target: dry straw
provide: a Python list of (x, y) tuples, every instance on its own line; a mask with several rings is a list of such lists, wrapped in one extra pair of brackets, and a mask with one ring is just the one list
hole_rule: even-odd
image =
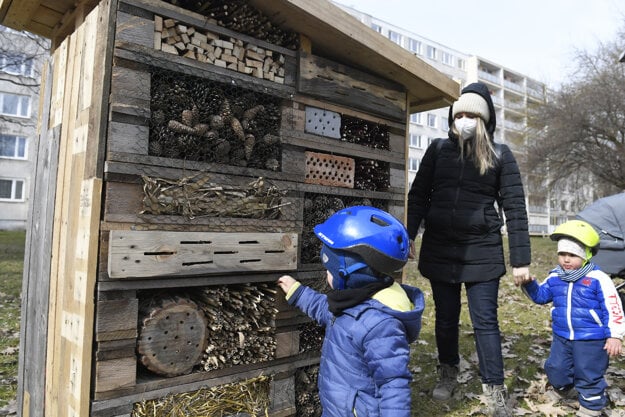
[(169, 395), (163, 398), (136, 403), (133, 410), (132, 417), (219, 417), (235, 415), (241, 412), (252, 417), (268, 416), (270, 378), (266, 376), (261, 376), (256, 378), (234, 383), (208, 388), (203, 388), (193, 392)]

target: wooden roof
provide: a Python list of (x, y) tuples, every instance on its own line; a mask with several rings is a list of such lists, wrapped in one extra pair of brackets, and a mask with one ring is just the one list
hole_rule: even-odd
[[(399, 83), (407, 89), (410, 103), (410, 112), (414, 112), (447, 106), (459, 96), (459, 84), (414, 55), (383, 36), (368, 28), (352, 16), (327, 0), (250, 0), (251, 4), (271, 18), (278, 25), (304, 35), (310, 40), (314, 54), (331, 58), (338, 62), (371, 72)], [(75, 17), (86, 13), (97, 4), (100, 0), (0, 0), (0, 24), (18, 30), (26, 30), (55, 40), (73, 31)]]

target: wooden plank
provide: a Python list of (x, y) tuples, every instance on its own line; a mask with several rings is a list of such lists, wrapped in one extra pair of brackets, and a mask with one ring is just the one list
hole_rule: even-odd
[(138, 116), (142, 117), (148, 120), (151, 114), (150, 109), (150, 96), (151, 80), (149, 71), (128, 68), (120, 65), (116, 65), (112, 68), (111, 87), (111, 110), (115, 112)]
[(96, 305), (95, 337), (97, 341), (107, 341), (137, 337), (138, 307), (138, 298), (127, 299), (99, 301)]
[(135, 43), (152, 48), (154, 44), (154, 20), (143, 18), (139, 16), (135, 16), (118, 10), (116, 25), (116, 40), (121, 40)]
[(282, 147), (282, 172), (289, 175), (290, 179), (302, 181), (305, 175), (306, 163), (305, 165), (306, 158), (304, 152), (297, 148), (288, 145)]
[(402, 87), (381, 78), (377, 78), (363, 72), (323, 58), (301, 53), (299, 64), (298, 92), (321, 98), (333, 102), (399, 121), (405, 120), (406, 110), (406, 94)]
[[(54, 294), (51, 290), (49, 335), (54, 335), (54, 339), (48, 345), (48, 360), (46, 368), (46, 414), (75, 416), (88, 414), (90, 397), (93, 326), (93, 297), (96, 275), (102, 181), (96, 176), (104, 134), (101, 113), (103, 106), (102, 102), (108, 95), (102, 87), (106, 71), (94, 70), (106, 50), (106, 37), (111, 7), (111, 3), (103, 1), (87, 16), (80, 6), (76, 15), (76, 31), (66, 39), (67, 47), (63, 89), (63, 102), (59, 114), (62, 125), (62, 132), (59, 169), (58, 173), (59, 185), (57, 192), (54, 231), (56, 237), (53, 245), (52, 258), (58, 258), (51, 275), (51, 280), (54, 284)], [(83, 86), (86, 78), (90, 86)], [(105, 29), (98, 31), (101, 24)]]
[(399, 189), (406, 189), (406, 172), (405, 165), (401, 166), (396, 166), (398, 167), (390, 166), (390, 186)]
[(29, 221), (26, 237), (22, 291), (22, 305), (20, 325), (20, 345), (17, 398), (18, 414), (24, 416), (37, 415), (44, 407), (46, 351), (48, 316), (40, 313), (48, 310), (49, 303), (50, 281), (41, 277), (50, 277), (52, 241), (52, 233), (60, 132), (59, 128), (48, 130), (52, 89), (51, 61), (47, 61), (42, 70), (42, 111), (40, 115), (40, 134), (37, 142), (33, 185), (30, 190)]
[[(52, 105), (52, 123), (62, 126), (60, 142), (58, 179), (56, 196), (52, 254), (52, 263), (50, 279), (51, 284), (48, 333), (49, 339), (47, 355), (46, 376), (45, 410), (52, 410), (56, 414), (66, 412), (67, 408), (62, 402), (67, 395), (67, 385), (69, 378), (64, 370), (62, 354), (63, 350), (61, 333), (64, 287), (62, 279), (65, 275), (65, 257), (59, 255), (65, 252), (68, 240), (68, 230), (63, 220), (70, 218), (68, 210), (69, 181), (71, 166), (71, 155), (69, 134), (73, 120), (68, 111), (76, 94), (72, 87), (76, 46), (78, 33), (66, 39), (55, 51), (55, 66), (56, 81), (54, 86), (55, 92)], [(62, 388), (59, 381), (63, 381)], [(55, 374), (55, 378), (50, 377)]]
[(287, 331), (285, 332), (277, 332), (275, 338), (276, 336), (276, 350), (275, 357), (278, 358), (287, 357), (296, 355), (299, 351), (300, 331)]
[(285, 378), (280, 378), (274, 377), (270, 384), (270, 409), (272, 410), (295, 409), (295, 379), (293, 375)]
[(104, 360), (128, 357), (136, 357), (136, 349), (137, 341), (136, 337), (126, 339), (122, 339), (107, 341), (98, 341), (95, 356), (96, 360)]
[(63, 14), (57, 11), (50, 8), (45, 5), (38, 8), (36, 13), (32, 17), (32, 19), (29, 25), (37, 24), (47, 28), (54, 28), (58, 21), (62, 19)]
[(11, 4), (6, 13), (2, 22), (3, 25), (20, 30), (24, 30), (31, 20), (31, 16), (35, 15), (40, 6), (40, 0), (21, 0), (18, 8), (16, 4)]
[(112, 121), (109, 123), (108, 142), (108, 152), (122, 152), (126, 153), (148, 155), (149, 137), (149, 127), (133, 124)]
[(100, 392), (109, 391), (121, 388), (134, 386), (136, 382), (136, 368), (137, 364), (136, 357), (131, 357), (127, 358), (121, 358), (95, 362), (95, 381), (94, 386), (95, 392)]
[[(113, 280), (101, 277), (98, 283), (98, 291), (134, 290), (151, 290), (156, 289), (161, 290), (171, 288), (193, 288), (206, 286), (261, 283), (274, 283), (276, 279), (276, 273), (246, 273), (247, 274), (181, 277), (174, 279), (166, 277), (151, 279), (126, 279), (122, 280), (116, 279)], [(290, 272), (290, 274), (295, 276), (297, 272)], [(317, 268), (322, 268), (318, 264)]]
[(110, 232), (108, 271), (111, 278), (145, 277), (187, 275), (214, 273), (256, 271), (267, 270), (292, 270), (297, 268), (297, 235), (292, 233), (214, 233), (192, 232), (130, 231), (114, 230)]
[(105, 201), (104, 214), (105, 219), (112, 214), (124, 214), (122, 213), (138, 215), (143, 209), (142, 200), (144, 196), (143, 187), (139, 184), (132, 184), (107, 181), (106, 185), (107, 193), (107, 197)]

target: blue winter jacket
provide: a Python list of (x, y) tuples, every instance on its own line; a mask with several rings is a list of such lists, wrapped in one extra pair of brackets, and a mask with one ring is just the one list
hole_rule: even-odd
[(329, 311), (327, 297), (305, 286), (300, 286), (288, 299), (289, 304), (296, 306), (326, 329), (322, 348), (318, 384), (324, 417), (410, 417), (411, 411), (410, 383), (412, 379), (408, 366), (410, 357), (409, 344), (417, 339), (421, 326), (421, 318), (424, 307), (423, 293), (415, 287), (401, 285), (415, 308), (405, 312), (394, 310), (374, 299), (369, 299), (354, 307), (344, 310), (343, 314), (336, 317)]
[(625, 319), (619, 295), (610, 277), (596, 266), (590, 273), (574, 282), (567, 282), (560, 279), (557, 274), (556, 270), (552, 270), (546, 280), (540, 285), (535, 281), (526, 284), (523, 289), (532, 300), (539, 304), (554, 303), (551, 311), (553, 332), (558, 335), (569, 340), (599, 340), (611, 337), (622, 339), (625, 334)]

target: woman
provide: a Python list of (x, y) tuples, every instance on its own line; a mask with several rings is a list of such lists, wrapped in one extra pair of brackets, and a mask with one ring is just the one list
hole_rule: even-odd
[(499, 280), (506, 272), (501, 231), (503, 223), (495, 206), (495, 201), (504, 211), (509, 242), (510, 261), (516, 286), (529, 277), (530, 247), (524, 192), (518, 166), (512, 153), (506, 145), (494, 143), (493, 136), (496, 125), (496, 115), (491, 97), (486, 84), (474, 82), (463, 89), (460, 98), (449, 109), (449, 139), (436, 139), (427, 149), (408, 195), (408, 230), (412, 245), (411, 252), (414, 257), (413, 241), (423, 220), (425, 229), (418, 264), (421, 274), (430, 280), (436, 311), (435, 329), (439, 363), (439, 380), (433, 392), (434, 399), (449, 400), (457, 383), (459, 356), (458, 341), (462, 283), (465, 287), (472, 322), (483, 389), (489, 401), (490, 414), (496, 416), (511, 416), (506, 404), (507, 392), (505, 387), (500, 334), (497, 315)]

